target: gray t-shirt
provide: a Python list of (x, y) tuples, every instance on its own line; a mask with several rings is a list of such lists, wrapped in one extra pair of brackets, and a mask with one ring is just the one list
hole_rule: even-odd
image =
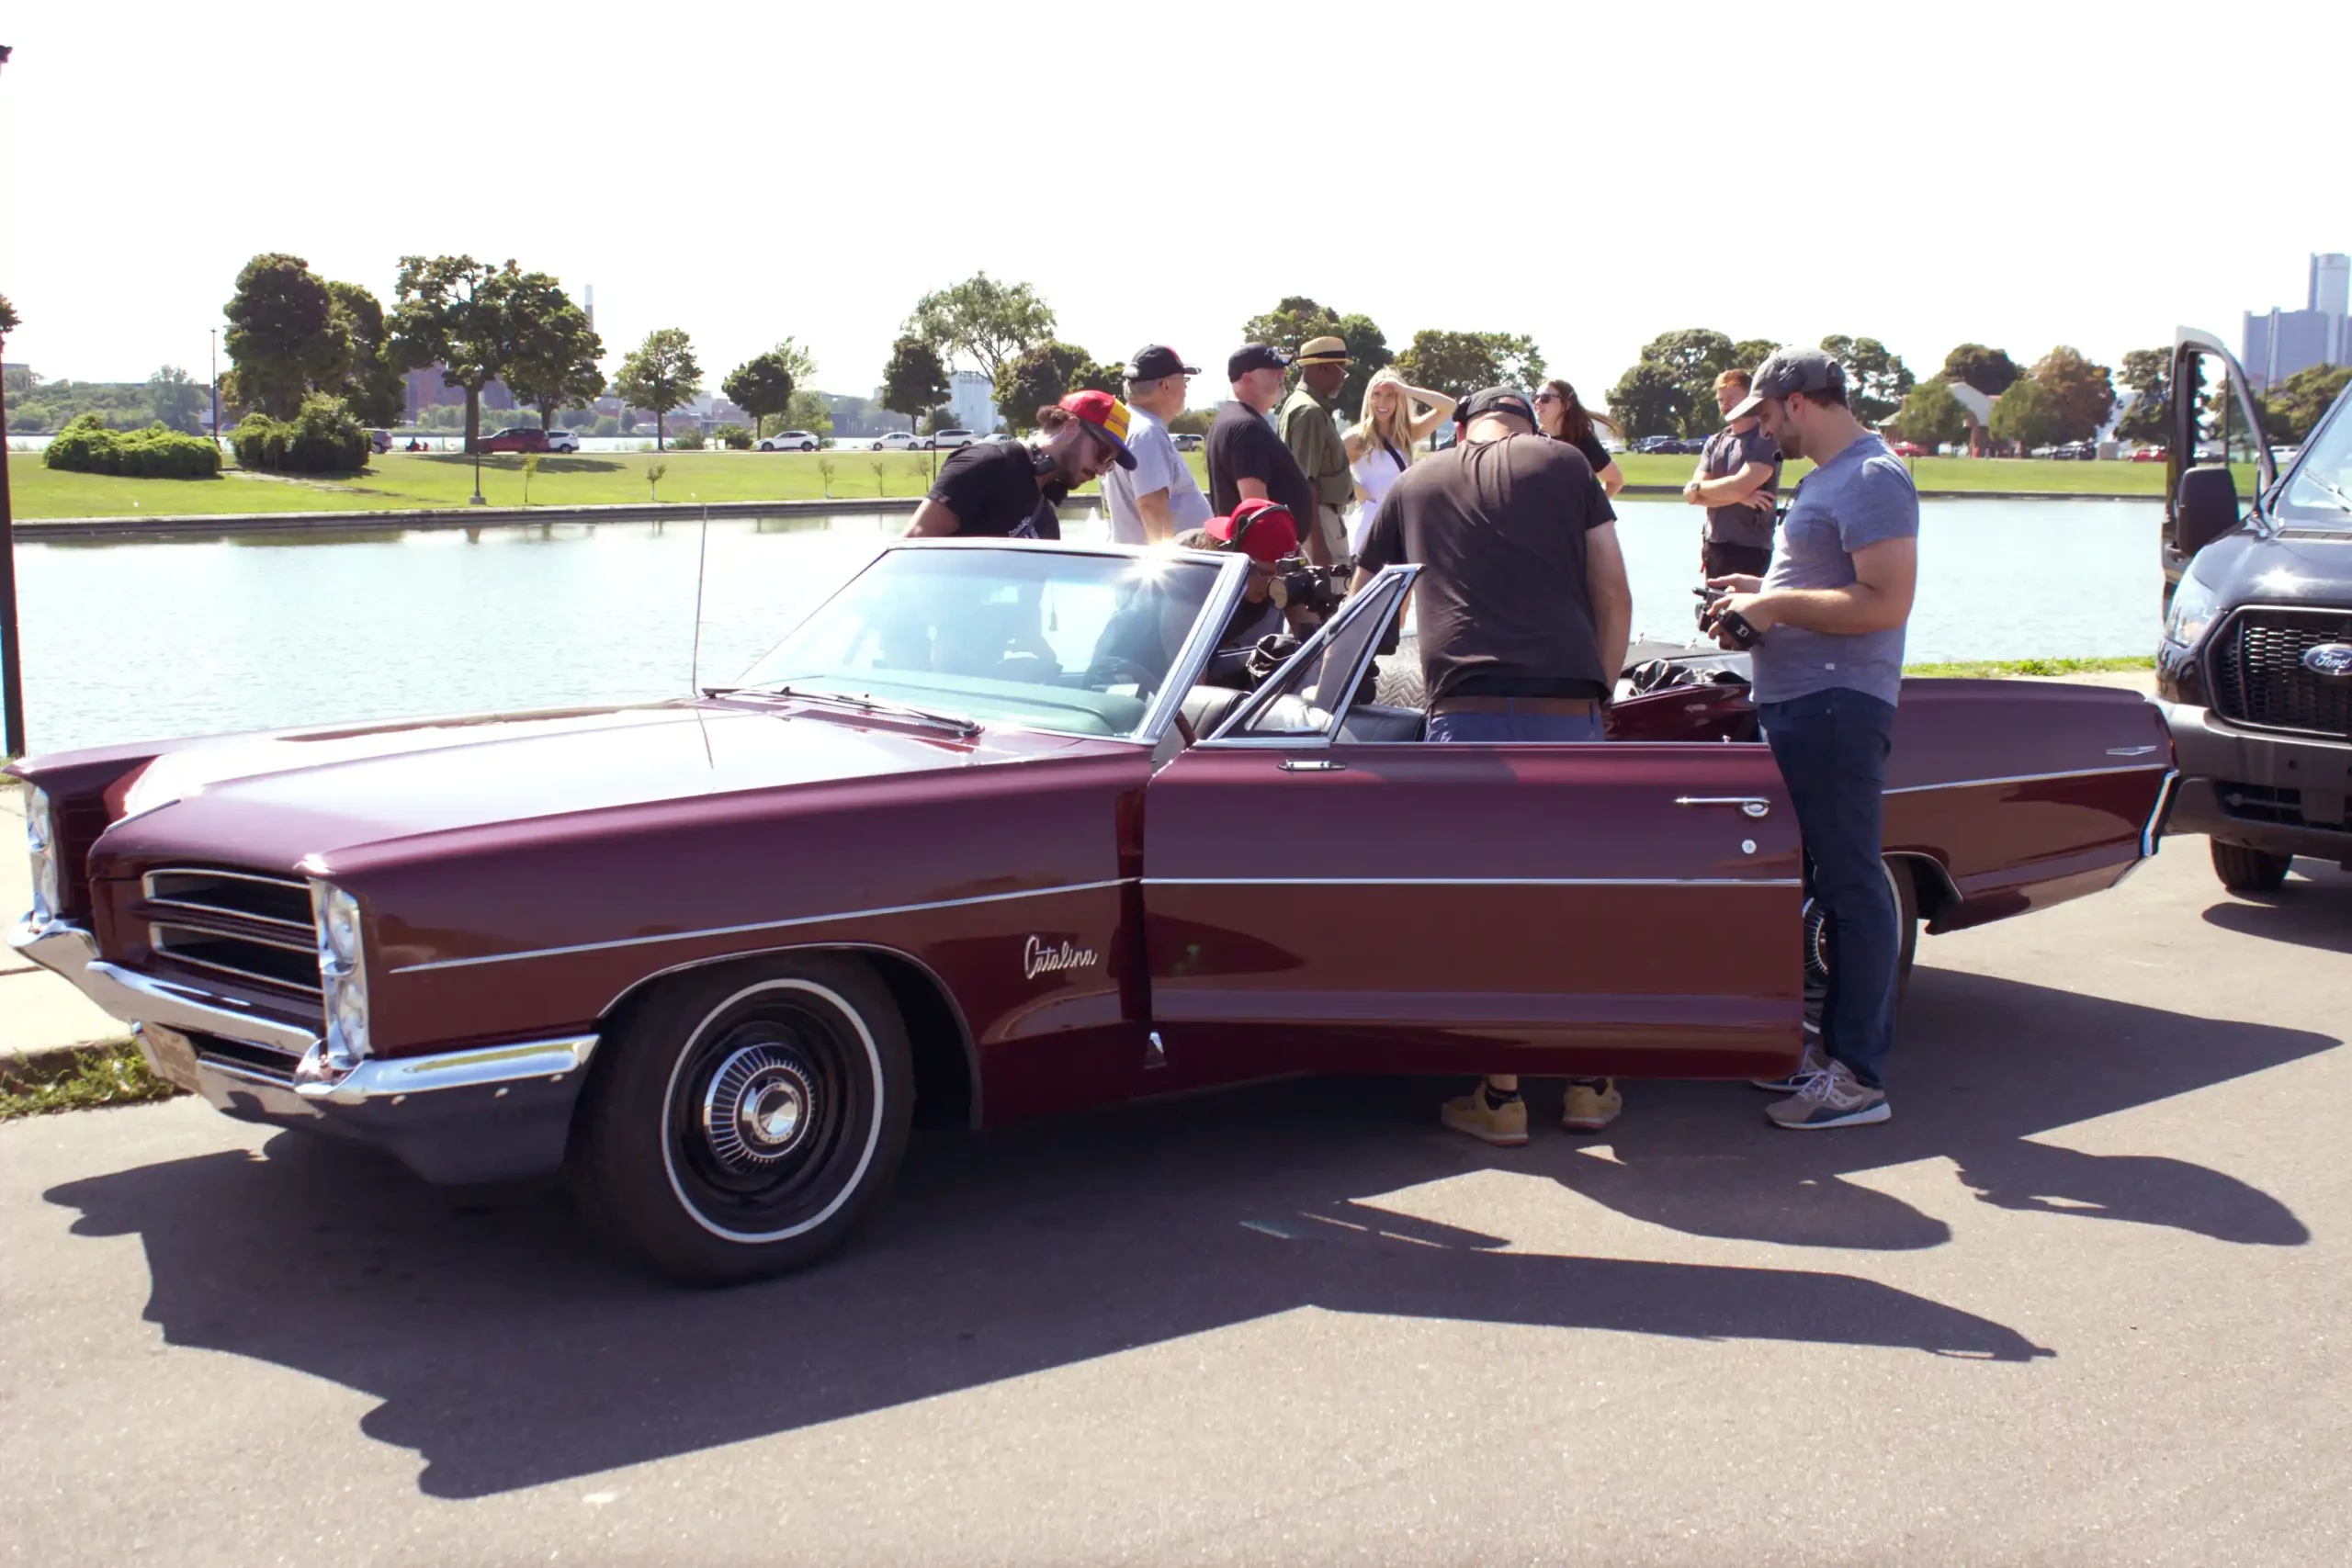
[(1126, 444), (1137, 461), (1133, 471), (1113, 466), (1100, 482), (1106, 502), (1113, 542), (1141, 545), (1148, 541), (1136, 497), (1165, 489), (1176, 535), (1203, 526), (1212, 516), (1211, 507), (1163, 423), (1140, 409), (1133, 409)]
[[(1917, 536), (1918, 502), (1909, 472), (1878, 436), (1867, 434), (1801, 479), (1780, 531), (1774, 559), (1762, 582), (1765, 589), (1837, 589), (1856, 581), (1852, 552), (1888, 539)], [(1753, 653), (1753, 697), (1758, 704), (1788, 701), (1834, 687), (1856, 690), (1892, 705), (1898, 701), (1905, 628), (1858, 635), (1825, 634), (1783, 624), (1771, 626)]]
[[(1702, 476), (1709, 480), (1739, 474), (1749, 462), (1769, 463), (1772, 475), (1763, 492), (1777, 497), (1781, 473), (1781, 454), (1775, 440), (1753, 424), (1747, 432), (1735, 432), (1727, 427), (1709, 437), (1702, 453)], [(1707, 538), (1718, 542), (1769, 548), (1773, 542), (1774, 510), (1743, 503), (1708, 508)]]

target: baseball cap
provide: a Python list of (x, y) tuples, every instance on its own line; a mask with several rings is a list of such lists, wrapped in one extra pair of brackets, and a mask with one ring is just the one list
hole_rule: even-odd
[(1351, 356), (1343, 340), (1336, 336), (1326, 335), (1310, 339), (1301, 346), (1296, 357), (1297, 363), (1351, 363)]
[(1271, 500), (1252, 498), (1239, 502), (1231, 514), (1211, 518), (1204, 529), (1216, 540), (1237, 547), (1253, 559), (1268, 565), (1296, 553), (1300, 542), (1296, 522), (1287, 506)]
[(1263, 368), (1283, 369), (1288, 365), (1289, 359), (1282, 351), (1263, 344), (1250, 344), (1232, 353), (1227, 361), (1228, 380), (1237, 380), (1249, 372)]
[(1465, 425), (1479, 416), (1489, 413), (1499, 413), (1518, 417), (1533, 425), (1537, 423), (1532, 406), (1524, 393), (1515, 389), (1503, 386), (1491, 386), (1474, 392), (1460, 404), (1456, 412), (1456, 423)]
[(1787, 397), (1793, 393), (1845, 389), (1845, 375), (1842, 366), (1829, 355), (1818, 349), (1783, 348), (1774, 351), (1754, 373), (1748, 395), (1724, 416), (1727, 420), (1751, 416), (1764, 400)]
[(1125, 439), (1131, 418), (1131, 411), (1125, 402), (1102, 390), (1089, 389), (1071, 393), (1060, 400), (1059, 407), (1092, 426), (1097, 433), (1108, 438), (1115, 448), (1115, 459), (1122, 468), (1133, 470), (1137, 462), (1127, 446)]
[(1165, 345), (1152, 344), (1136, 351), (1125, 367), (1126, 378), (1134, 381), (1156, 380), (1173, 375), (1197, 376), (1201, 373), (1199, 367), (1187, 365), (1178, 352)]

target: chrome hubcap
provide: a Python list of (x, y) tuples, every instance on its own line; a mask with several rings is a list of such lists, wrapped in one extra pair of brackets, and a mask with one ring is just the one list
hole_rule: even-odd
[(812, 1124), (816, 1096), (811, 1076), (795, 1053), (775, 1045), (763, 1044), (740, 1048), (726, 1059), (711, 1080), (702, 1106), (702, 1129), (712, 1155), (726, 1168), (740, 1172), (756, 1171), (791, 1155)]

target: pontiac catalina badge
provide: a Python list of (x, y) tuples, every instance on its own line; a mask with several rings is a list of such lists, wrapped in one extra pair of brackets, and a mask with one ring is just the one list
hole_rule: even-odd
[(1097, 966), (1101, 961), (1093, 949), (1076, 945), (1066, 940), (1055, 947), (1048, 947), (1035, 934), (1027, 938), (1023, 951), (1023, 977), (1034, 979), (1041, 975)]
[(2301, 662), (2307, 671), (2324, 679), (2340, 680), (2352, 680), (2352, 644), (2339, 643), (2325, 643), (2309, 649), (2302, 654)]

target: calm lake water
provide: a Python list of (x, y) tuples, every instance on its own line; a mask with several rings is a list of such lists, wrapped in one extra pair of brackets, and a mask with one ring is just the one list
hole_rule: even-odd
[[(353, 720), (667, 697), (688, 691), (701, 527), (676, 523), (449, 531), (230, 536), (211, 539), (19, 545), (18, 569), (29, 737), (35, 752), (166, 736)], [(1907, 651), (1911, 660), (2150, 653), (2159, 630), (2158, 506), (2147, 502), (1931, 501), (1923, 504), (1922, 581)], [(725, 683), (773, 645), (808, 607), (904, 527), (904, 516), (847, 515), (711, 524), (703, 591), (701, 670), (704, 683)], [(1620, 505), (1639, 632), (1679, 641), (1690, 636), (1697, 552), (1694, 513), (1677, 502), (1629, 502)], [(1070, 537), (1102, 537), (1100, 521), (1065, 522)]]

